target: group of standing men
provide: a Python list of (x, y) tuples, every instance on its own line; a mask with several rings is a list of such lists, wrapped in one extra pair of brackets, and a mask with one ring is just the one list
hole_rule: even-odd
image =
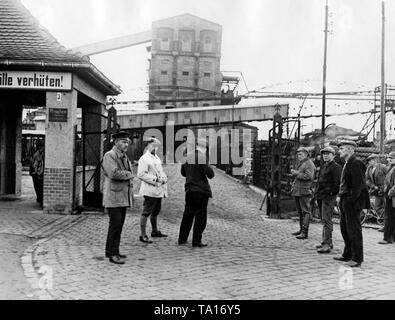
[(374, 209), (385, 211), (384, 240), (378, 243), (383, 244), (394, 243), (395, 221), (395, 152), (391, 152), (387, 158), (389, 166), (385, 166), (377, 161), (378, 155), (372, 155), (368, 158), (369, 164), (367, 169), (364, 163), (355, 157), (356, 142), (345, 140), (338, 144), (340, 158), (345, 162), (343, 167), (334, 160), (336, 152), (332, 147), (325, 147), (320, 152), (324, 163), (320, 168), (315, 195), (312, 190), (316, 168), (313, 162), (309, 157), (308, 149), (302, 147), (297, 150), (299, 164), (296, 169), (291, 170), (294, 180), (291, 193), (294, 197), (299, 216), (300, 230), (294, 233), (298, 239), (307, 239), (311, 212), (312, 197), (316, 197), (323, 225), (322, 243), (317, 246), (317, 253), (329, 253), (333, 248), (332, 237), (333, 225), (332, 220), (335, 204), (340, 210), (340, 227), (345, 246), (342, 255), (333, 259), (346, 262), (349, 267), (359, 267), (364, 260), (361, 219), (361, 210), (370, 208), (370, 195), (375, 197)]
[[(126, 255), (120, 253), (119, 248), (122, 231), (125, 219), (126, 209), (133, 204), (133, 180), (134, 176), (131, 164), (126, 154), (130, 141), (128, 132), (120, 131), (112, 136), (114, 143), (114, 147), (103, 156), (103, 164), (105, 180), (103, 190), (103, 205), (109, 214), (109, 225), (106, 244), (105, 253), (110, 262), (117, 264), (125, 264)], [(214, 178), (214, 171), (207, 162), (201, 163), (197, 161), (186, 161), (181, 168), (181, 174), (186, 178), (185, 187), (185, 208), (180, 228), (178, 240), (179, 245), (187, 244), (188, 237), (193, 224), (192, 247), (204, 247), (208, 245), (202, 242), (202, 235), (205, 229), (207, 221), (207, 210), (208, 200), (212, 195), (208, 179)], [(140, 235), (139, 240), (144, 243), (152, 243), (146, 232), (146, 224), (149, 217), (152, 229), (151, 237), (167, 237), (167, 235), (161, 232), (158, 228), (157, 218), (161, 210), (162, 198), (168, 197), (167, 183), (168, 178), (162, 167), (162, 163), (157, 154), (161, 142), (153, 137), (147, 140), (145, 152), (138, 161), (137, 178), (141, 180), (140, 195), (144, 197), (142, 214), (140, 218)], [(196, 159), (206, 158), (206, 141), (199, 140), (190, 149)]]

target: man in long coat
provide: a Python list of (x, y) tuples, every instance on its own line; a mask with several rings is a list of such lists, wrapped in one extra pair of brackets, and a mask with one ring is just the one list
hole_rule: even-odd
[(125, 255), (120, 254), (119, 248), (122, 230), (124, 224), (126, 213), (126, 209), (133, 204), (133, 186), (132, 181), (133, 179), (132, 166), (126, 154), (130, 142), (128, 133), (121, 131), (112, 136), (114, 143), (113, 148), (104, 155), (102, 164), (104, 169), (103, 204), (109, 215), (109, 225), (105, 253), (110, 262), (117, 264), (124, 264)]
[(304, 239), (308, 238), (308, 233), (310, 217), (311, 206), (310, 205), (312, 197), (312, 185), (316, 168), (315, 168), (314, 164), (310, 158), (309, 160), (309, 153), (307, 149), (302, 147), (297, 150), (297, 157), (299, 161), (299, 164), (296, 170), (292, 168), (291, 173), (294, 177), (294, 181), (292, 186), (291, 195), (295, 198), (295, 202), (299, 217), (300, 230), (292, 234), (299, 239)]
[(362, 209), (370, 207), (370, 201), (365, 176), (366, 167), (363, 162), (355, 157), (355, 150), (357, 146), (355, 142), (347, 140), (339, 142), (339, 149), (340, 157), (346, 161), (342, 171), (339, 194), (337, 200), (341, 211), (340, 224), (341, 232), (345, 245), (342, 256), (334, 257), (335, 260), (341, 261), (345, 261), (349, 267), (360, 267), (364, 259), (363, 254), (363, 244), (361, 220), (361, 213)]

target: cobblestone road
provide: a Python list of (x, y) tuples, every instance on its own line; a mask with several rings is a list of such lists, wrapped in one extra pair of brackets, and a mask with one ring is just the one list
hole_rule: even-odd
[(298, 223), (294, 220), (272, 220), (265, 217), (264, 212), (258, 210), (261, 196), (219, 171), (211, 182), (214, 198), (209, 204), (209, 217), (204, 239), (210, 245), (203, 249), (177, 245), (178, 230), (182, 215), (184, 202), (183, 179), (179, 173), (179, 165), (165, 167), (170, 177), (170, 197), (164, 200), (159, 220), (160, 231), (169, 234), (168, 238), (154, 239), (154, 244), (145, 244), (138, 241), (142, 198), (137, 198), (136, 207), (129, 211), (125, 223), (121, 245), (121, 251), (128, 256), (126, 264), (121, 266), (109, 263), (104, 257), (104, 247), (109, 218), (100, 215), (84, 216), (54, 216), (35, 211), (15, 214), (14, 210), (1, 210), (0, 233), (20, 234), (35, 238), (36, 242), (26, 249), (21, 259), (25, 274), (35, 293), (40, 299), (158, 299), (163, 300), (188, 299), (395, 299), (395, 274), (392, 269), (395, 262), (395, 245), (380, 246), (376, 243), (381, 240), (382, 234), (373, 229), (363, 229), (365, 262), (360, 269), (347, 269), (332, 258), (342, 252), (343, 244), (338, 225), (334, 227), (334, 251), (327, 255), (317, 255), (315, 247), (320, 241), (322, 229), (320, 224), (312, 224), (309, 240), (298, 240), (289, 234), (297, 229)]

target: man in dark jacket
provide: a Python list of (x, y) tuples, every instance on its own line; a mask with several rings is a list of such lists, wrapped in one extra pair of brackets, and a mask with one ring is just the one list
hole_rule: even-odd
[(294, 233), (297, 239), (304, 239), (308, 238), (308, 233), (310, 217), (310, 205), (312, 197), (312, 184), (314, 180), (315, 171), (316, 169), (311, 159), (309, 159), (309, 153), (307, 149), (302, 147), (297, 150), (297, 157), (299, 161), (299, 164), (296, 170), (294, 169), (291, 170), (291, 174), (294, 176), (294, 180), (291, 191), (291, 195), (295, 198), (295, 202), (299, 217), (300, 230)]
[[(186, 195), (185, 200), (185, 208), (180, 228), (178, 243), (179, 245), (186, 244), (193, 223), (194, 224), (193, 228), (192, 247), (204, 247), (208, 245), (202, 242), (202, 235), (205, 229), (207, 222), (207, 210), (208, 200), (213, 196), (207, 178), (212, 179), (214, 176), (214, 171), (208, 163), (206, 153), (206, 140), (199, 139), (194, 152), (194, 161), (187, 161), (181, 168), (181, 174), (186, 177), (185, 188)], [(205, 159), (204, 162), (200, 160)]]
[(342, 256), (333, 258), (339, 261), (347, 261), (348, 267), (360, 267), (363, 261), (363, 246), (362, 229), (360, 217), (362, 209), (370, 207), (370, 203), (368, 191), (366, 183), (365, 174), (366, 168), (362, 161), (356, 158), (354, 154), (355, 153), (356, 143), (352, 141), (340, 141), (339, 148), (340, 157), (346, 161), (342, 171), (338, 201), (341, 213), (340, 222), (341, 233), (345, 243), (344, 250)]
[(334, 161), (335, 151), (332, 147), (326, 147), (321, 150), (321, 152), (324, 163), (320, 171), (320, 174), (318, 180), (318, 186), (316, 194), (318, 205), (322, 219), (323, 225), (322, 244), (317, 246), (318, 250), (317, 253), (329, 253), (331, 248), (333, 248), (332, 238), (333, 226), (332, 220), (336, 197), (339, 191), (340, 178), (341, 172), (341, 166)]
[(37, 143), (37, 149), (32, 157), (30, 167), (30, 175), (32, 176), (34, 187), (36, 194), (36, 201), (43, 207), (43, 188), (44, 166), (44, 161), (45, 157), (44, 152), (44, 146), (45, 146), (43, 141), (39, 140)]

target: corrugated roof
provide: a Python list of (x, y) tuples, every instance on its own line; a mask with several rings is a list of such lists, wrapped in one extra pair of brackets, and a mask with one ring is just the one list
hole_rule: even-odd
[(0, 0), (0, 59), (27, 60), (37, 60), (71, 62), (85, 62), (89, 61), (88, 57), (84, 57), (67, 49), (63, 46), (44, 28), (40, 24), (22, 4), (19, 0)]

